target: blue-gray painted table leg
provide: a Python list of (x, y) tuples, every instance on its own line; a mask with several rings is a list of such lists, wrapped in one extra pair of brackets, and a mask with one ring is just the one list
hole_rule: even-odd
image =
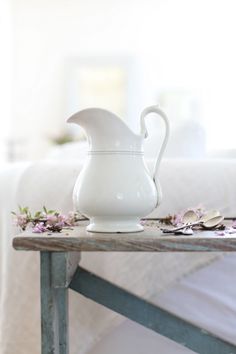
[(42, 252), (41, 255), (41, 336), (42, 354), (69, 354), (67, 335), (68, 303), (68, 288), (55, 288), (53, 285), (53, 269), (52, 262), (53, 254), (49, 252)]
[(68, 286), (79, 262), (80, 255), (75, 252), (70, 253), (68, 252), (41, 252), (41, 337), (42, 335), (41, 344), (42, 354), (69, 354), (68, 343)]
[[(58, 327), (59, 319), (58, 312), (56, 308), (58, 298), (52, 285), (52, 254), (49, 252), (41, 252), (41, 277), (40, 275), (41, 282), (41, 354), (59, 354), (59, 346)], [(67, 354), (67, 352), (62, 353)]]

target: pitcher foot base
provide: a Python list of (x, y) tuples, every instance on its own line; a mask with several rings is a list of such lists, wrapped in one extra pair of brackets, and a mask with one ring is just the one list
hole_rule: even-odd
[(120, 219), (110, 219), (109, 217), (109, 220), (104, 218), (92, 218), (94, 219), (90, 219), (90, 224), (86, 227), (87, 231), (97, 233), (125, 233), (140, 232), (144, 230), (143, 226), (140, 224), (140, 220), (136, 218), (124, 220), (124, 219), (118, 220)]

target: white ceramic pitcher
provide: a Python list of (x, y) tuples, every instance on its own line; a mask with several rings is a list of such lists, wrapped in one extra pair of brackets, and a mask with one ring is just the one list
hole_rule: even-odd
[[(161, 192), (157, 177), (158, 168), (169, 136), (169, 124), (166, 115), (156, 106), (145, 108), (141, 115), (141, 129), (140, 134), (136, 134), (118, 117), (114, 114), (106, 110), (97, 108), (92, 108), (83, 110), (75, 114), (68, 119), (68, 122), (78, 124), (85, 130), (89, 144), (88, 158), (77, 180), (73, 194), (73, 199), (76, 210), (86, 216), (90, 219), (90, 223), (86, 230), (93, 232), (135, 232), (142, 231), (143, 227), (140, 223), (140, 219), (152, 212), (160, 202), (161, 198)], [(146, 125), (144, 120), (146, 115), (153, 112), (163, 118), (166, 128), (165, 137), (155, 164), (154, 177), (151, 176), (146, 166), (143, 155), (143, 142), (147, 135)]]

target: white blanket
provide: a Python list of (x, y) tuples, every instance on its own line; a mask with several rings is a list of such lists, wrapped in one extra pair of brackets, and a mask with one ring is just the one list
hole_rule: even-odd
[[(161, 294), (158, 299), (158, 304), (164, 309), (181, 317), (219, 337), (230, 342), (236, 346), (236, 331), (235, 327), (236, 319), (236, 285), (234, 281), (235, 276), (236, 258), (234, 253), (232, 253), (187, 276)], [(197, 353), (175, 342), (129, 320), (125, 320), (100, 340), (89, 354), (141, 354), (146, 353), (148, 347), (148, 354), (197, 354)]]
[[(0, 332), (0, 354), (40, 354), (39, 287), (39, 257), (37, 253), (17, 252), (12, 249), (11, 243), (13, 235), (17, 231), (11, 226), (10, 211), (17, 208), (17, 204), (28, 206), (33, 210), (41, 209), (44, 204), (48, 207), (67, 212), (73, 208), (71, 197), (74, 184), (81, 167), (77, 162), (44, 162), (17, 166), (3, 169), (0, 174), (1, 202), (1, 247), (0, 251), (1, 277), (0, 309), (1, 313)], [(234, 186), (236, 174), (236, 163), (229, 161), (190, 161), (171, 160), (163, 162), (160, 177), (163, 189), (164, 200), (157, 212), (160, 217), (178, 210), (203, 203), (208, 208), (218, 208), (226, 215), (231, 216), (236, 215), (236, 190)], [(101, 254), (92, 254), (84, 253), (82, 257), (82, 265), (104, 277), (154, 302), (160, 291), (173, 284), (177, 279), (214, 259), (216, 255), (199, 254), (194, 256), (189, 254)], [(108, 329), (121, 321), (122, 317), (111, 312), (71, 292), (70, 297), (70, 332), (71, 354), (84, 354)]]

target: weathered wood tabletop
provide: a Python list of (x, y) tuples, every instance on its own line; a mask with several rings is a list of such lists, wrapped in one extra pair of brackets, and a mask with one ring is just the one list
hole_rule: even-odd
[(236, 234), (232, 235), (222, 236), (217, 235), (215, 231), (195, 231), (193, 235), (189, 236), (168, 234), (163, 234), (159, 228), (153, 227), (147, 227), (143, 232), (135, 233), (93, 233), (87, 232), (85, 226), (78, 226), (70, 230), (64, 230), (60, 233), (46, 234), (48, 233), (38, 234), (32, 233), (32, 231), (28, 231), (20, 234), (13, 239), (13, 247), (17, 250), (40, 251), (54, 251), (58, 252), (73, 251), (77, 252), (82, 251), (102, 251), (117, 252), (121, 251), (134, 252), (140, 251), (145, 252), (236, 252)]

